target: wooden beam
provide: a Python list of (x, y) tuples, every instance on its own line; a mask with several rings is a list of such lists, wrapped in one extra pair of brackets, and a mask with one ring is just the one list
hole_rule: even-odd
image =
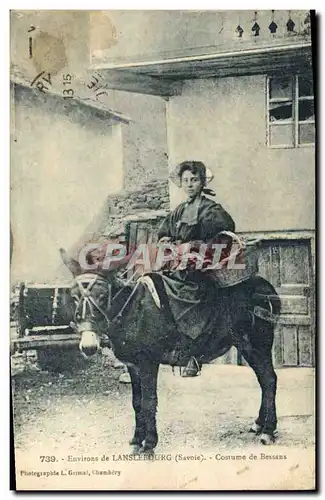
[[(305, 50), (297, 53), (287, 52), (269, 54), (268, 56), (258, 54), (243, 54), (242, 57), (235, 57), (231, 56), (214, 60), (200, 60), (196, 61), (165, 64), (160, 66), (153, 66), (133, 68), (132, 72), (135, 74), (147, 74), (153, 77), (160, 76), (164, 78), (176, 79), (178, 77), (184, 78), (201, 77), (202, 73), (218, 76), (220, 72), (227, 72), (232, 73), (240, 69), (245, 69), (247, 73), (260, 71), (262, 73), (267, 69), (277, 64), (282, 65), (285, 70), (287, 66), (294, 67), (311, 65), (311, 50)], [(119, 72), (125, 72), (122, 68)]]
[(77, 345), (80, 341), (80, 334), (69, 333), (71, 334), (50, 334), (30, 335), (13, 339), (11, 340), (11, 344), (14, 346), (15, 350), (20, 349), (32, 349), (41, 347), (46, 346), (73, 345)]
[(122, 71), (106, 69), (101, 69), (101, 73), (104, 78), (104, 83), (101, 88), (114, 89), (143, 94), (149, 94), (164, 97), (169, 97), (181, 94), (181, 90), (182, 84), (179, 82), (168, 81), (167, 79), (160, 76), (153, 76), (130, 71)]
[[(35, 349), (52, 346), (53, 347), (63, 346), (64, 347), (73, 345), (78, 346), (80, 339), (80, 334), (75, 334), (54, 334), (50, 335), (48, 334), (32, 335), (14, 339), (11, 340), (11, 344), (14, 348), (14, 350), (22, 350)], [(110, 345), (109, 340), (105, 339), (101, 339), (101, 345), (102, 347)]]
[(296, 71), (310, 67), (312, 63), (311, 45), (307, 43), (295, 44), (289, 46), (265, 47), (257, 49), (242, 50), (237, 52), (210, 54), (157, 61), (139, 62), (117, 65), (101, 64), (97, 67), (105, 77), (105, 88), (162, 96), (167, 98), (181, 94), (183, 82), (184, 80), (202, 78), (236, 76), (259, 74), (267, 74), (285, 70), (289, 67)]
[[(275, 62), (262, 65), (242, 65), (219, 68), (208, 68), (200, 71), (186, 72), (181, 73), (177, 72), (173, 73), (172, 78), (179, 80), (184, 80), (216, 77), (221, 78), (223, 77), (240, 76), (262, 74), (272, 74), (286, 71), (289, 66), (291, 70), (297, 71), (298, 73), (306, 70), (306, 64), (297, 64), (299, 63), (292, 64), (280, 62)], [(169, 74), (170, 78), (171, 74)]]

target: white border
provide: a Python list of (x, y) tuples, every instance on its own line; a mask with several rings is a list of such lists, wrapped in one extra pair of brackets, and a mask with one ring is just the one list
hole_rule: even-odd
[(45, 10), (123, 10), (192, 10), (196, 11), (200, 10), (253, 10), (251, 11), (260, 10), (308, 10), (312, 8), (320, 12), (322, 4), (320, 0), (315, 0), (312, 4), (298, 0), (285, 2), (285, 7), (282, 0), (276, 0), (269, 2), (260, 1), (257, 6), (256, 1), (245, 1), (244, 4), (238, 0), (231, 0), (227, 1), (227, 9), (223, 5), (212, 0), (203, 0), (199, 1), (195, 0), (158, 0), (154, 3), (147, 0), (139, 0), (135, 2), (131, 0), (111, 0), (107, 1), (103, 0), (86, 1), (80, 0), (59, 0), (55, 1), (51, 0), (46, 2), (38, 0), (33, 2), (20, 1), (14, 2), (2, 2), (1, 7), (5, 6), (6, 8), (14, 10), (34, 10), (38, 9)]

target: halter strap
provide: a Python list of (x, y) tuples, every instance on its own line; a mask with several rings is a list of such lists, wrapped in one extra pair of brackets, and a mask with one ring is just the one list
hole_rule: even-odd
[[(96, 281), (100, 280), (106, 282), (106, 280), (98, 275), (88, 273), (79, 276), (75, 280), (79, 289), (81, 297), (77, 298), (78, 302), (75, 313), (75, 321), (80, 307), (82, 308), (81, 319), (85, 322), (87, 314), (87, 307), (89, 310), (90, 316), (94, 317), (94, 309), (97, 309), (105, 319), (109, 327), (112, 322), (120, 320), (125, 310), (136, 291), (140, 283), (138, 280), (129, 296), (124, 304), (118, 314), (111, 319), (109, 319), (105, 311), (104, 311), (90, 294), (91, 291)], [(112, 285), (108, 282), (108, 291), (107, 310), (110, 310), (113, 302), (121, 292), (131, 281), (135, 274), (124, 284), (123, 289), (119, 290), (112, 298)]]
[[(78, 301), (77, 307), (75, 311), (75, 321), (80, 307), (82, 308), (81, 319), (86, 321), (87, 309), (88, 308), (91, 316), (94, 316), (94, 309), (97, 309), (102, 315), (105, 319), (109, 327), (110, 322), (107, 315), (95, 300), (90, 294), (92, 288), (95, 283), (100, 279), (98, 275), (89, 274), (85, 274), (76, 278), (76, 282), (80, 292), (81, 297)], [(108, 309), (111, 305), (111, 284), (108, 284)], [(101, 281), (105, 281), (103, 277)], [(83, 285), (86, 284), (86, 287)]]

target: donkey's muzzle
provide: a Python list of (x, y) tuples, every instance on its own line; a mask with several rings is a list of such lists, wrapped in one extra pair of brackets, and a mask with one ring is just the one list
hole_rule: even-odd
[(82, 353), (87, 357), (92, 356), (97, 353), (100, 347), (100, 344), (97, 336), (95, 332), (91, 331), (83, 331), (81, 337), (80, 344), (79, 342), (79, 347)]

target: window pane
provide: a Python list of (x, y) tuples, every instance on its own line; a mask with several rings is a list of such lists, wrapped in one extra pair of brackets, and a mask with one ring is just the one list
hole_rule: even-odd
[(299, 92), (299, 97), (302, 96), (312, 96), (314, 95), (313, 88), (313, 79), (311, 75), (309, 78), (304, 78), (299, 76), (298, 80)]
[(270, 125), (270, 145), (273, 146), (279, 145), (286, 146), (293, 146), (294, 144), (293, 140), (294, 136), (294, 129), (293, 124), (283, 125), (279, 125), (273, 124), (275, 125)]
[(292, 99), (292, 78), (271, 78), (269, 87), (270, 89), (270, 96), (268, 96), (272, 99), (281, 98), (287, 98)]
[(299, 127), (299, 144), (311, 144), (315, 143), (315, 124), (309, 124), (305, 123), (307, 124), (300, 124)]
[(313, 120), (315, 119), (314, 110), (314, 101), (312, 100), (300, 100), (299, 103), (299, 121), (309, 120)]
[(271, 122), (287, 120), (292, 119), (292, 102), (287, 102), (283, 103), (270, 103), (269, 110), (269, 121)]

